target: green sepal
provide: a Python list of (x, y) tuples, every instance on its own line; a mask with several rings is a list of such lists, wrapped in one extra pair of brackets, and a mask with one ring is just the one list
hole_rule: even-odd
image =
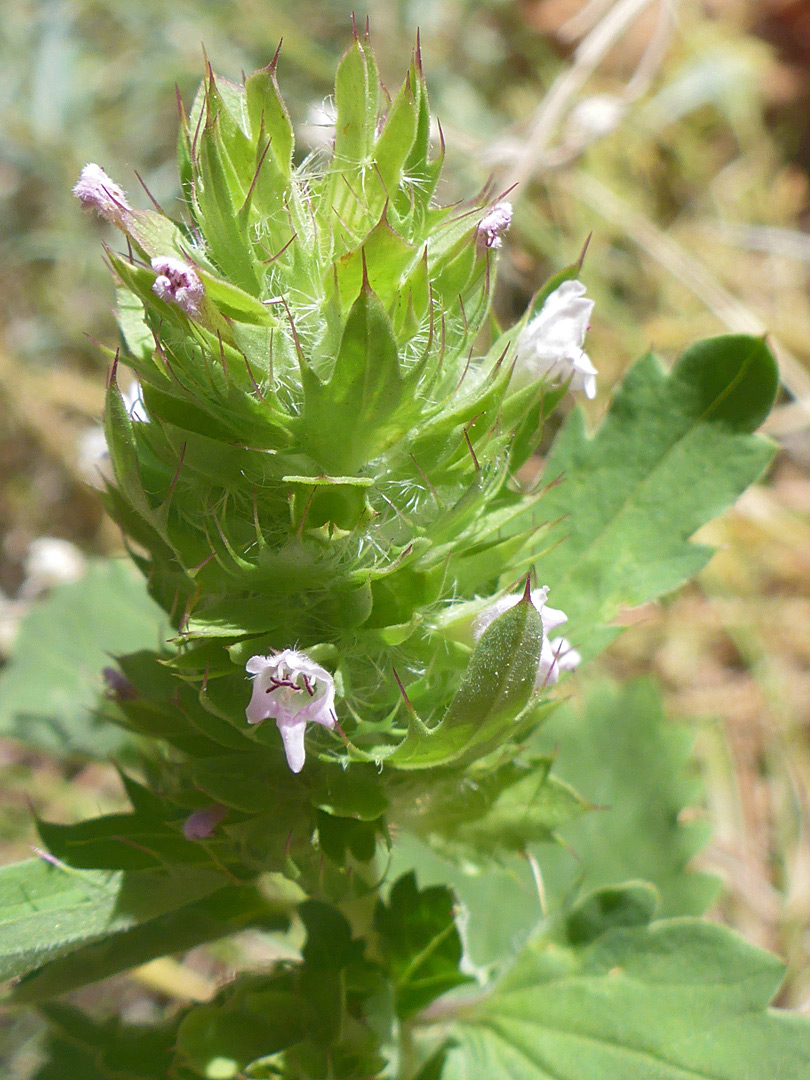
[(245, 230), (239, 226), (236, 212), (220, 148), (220, 137), (217, 125), (206, 124), (200, 135), (198, 154), (200, 178), (195, 187), (195, 197), (201, 224), (204, 229), (211, 255), (223, 272), (240, 288), (255, 296), (260, 294), (260, 286), (253, 255)]
[(258, 145), (262, 136), (270, 140), (269, 154), (273, 157), (279, 173), (285, 183), (289, 181), (294, 145), (293, 128), (288, 111), (279, 91), (274, 60), (270, 65), (257, 71), (248, 77), (245, 84), (245, 97), (253, 142)]
[(385, 763), (400, 769), (422, 769), (448, 764), (463, 757), (480, 757), (494, 740), (502, 739), (510, 726), (514, 726), (531, 702), (543, 639), (542, 619), (526, 592), (522, 600), (494, 620), (487, 628), (473, 652), (460, 687), (443, 718), (435, 728), (428, 728), (413, 711), (409, 716), (409, 730), (405, 739), (387, 759)]
[(352, 166), (362, 165), (370, 158), (376, 129), (379, 91), (377, 71), (371, 48), (356, 38), (341, 60), (337, 70), (335, 88), (335, 101), (337, 114), (334, 159), (339, 169), (345, 169), (351, 177), (353, 171)]
[(387, 199), (392, 197), (399, 189), (402, 181), (405, 163), (411, 150), (417, 132), (418, 116), (418, 108), (417, 101), (409, 73), (399, 92), (389, 108), (385, 123), (375, 145), (375, 157), (379, 178)]

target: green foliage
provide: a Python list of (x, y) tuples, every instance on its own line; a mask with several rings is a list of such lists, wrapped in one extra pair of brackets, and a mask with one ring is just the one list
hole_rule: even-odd
[(398, 1015), (404, 1018), (410, 1017), (445, 992), (472, 980), (458, 971), (462, 955), (462, 946), (455, 920), (455, 898), (448, 888), (436, 886), (419, 890), (416, 883), (416, 875), (412, 872), (398, 879), (391, 888), (388, 904), (378, 900), (373, 926), (380, 938), (381, 949), (392, 974)]
[(806, 1073), (810, 1034), (806, 1020), (772, 1012), (768, 1007), (784, 973), (778, 959), (750, 946), (724, 927), (689, 919), (649, 923), (650, 905), (638, 887), (592, 895), (553, 933), (537, 934), (490, 994), (472, 1006), (460, 1006), (441, 1080), (483, 1075), (499, 1080), (598, 1077), (603, 1080), (679, 1080), (686, 1076), (708, 1080), (745, 1080), (775, 1076), (798, 1080)]
[(536, 740), (541, 747), (555, 748), (555, 771), (601, 810), (561, 826), (560, 833), (571, 850), (546, 850), (542, 855), (543, 876), (549, 896), (560, 901), (573, 886), (588, 890), (626, 880), (642, 879), (655, 885), (662, 916), (701, 915), (715, 898), (720, 883), (709, 875), (688, 870), (688, 863), (709, 838), (709, 824), (699, 817), (688, 824), (683, 821), (685, 810), (700, 805), (702, 792), (689, 763), (692, 739), (690, 732), (666, 718), (656, 685), (645, 679), (620, 688), (605, 683), (593, 686), (580, 706), (568, 703), (554, 712)]
[[(540, 870), (546, 904), (551, 912), (563, 911), (584, 892), (634, 879), (647, 881), (656, 889), (663, 916), (699, 915), (709, 906), (719, 888), (714, 877), (688, 869), (688, 863), (709, 837), (704, 822), (682, 823), (683, 812), (701, 801), (700, 785), (689, 771), (690, 735), (665, 717), (658, 690), (652, 682), (640, 681), (621, 688), (599, 683), (591, 688), (582, 704), (566, 703), (547, 718), (531, 744), (552, 754), (489, 771), (464, 788), (437, 783), (404, 820), (411, 834), (394, 848), (391, 871), (396, 874), (414, 865), (424, 883), (450, 882), (466, 908), (465, 943), (469, 960), (478, 965), (501, 963), (520, 947), (542, 917), (537, 887), (523, 854), (532, 851)], [(507, 907), (499, 901), (506, 892), (511, 898)]]
[(685, 542), (700, 526), (728, 507), (762, 472), (772, 457), (774, 446), (753, 434), (772, 404), (779, 380), (775, 361), (763, 341), (739, 336), (711, 338), (690, 348), (667, 375), (653, 356), (646, 357), (628, 373), (596, 435), (587, 438), (581, 413), (575, 411), (556, 440), (545, 466), (544, 482), (562, 481), (546, 493), (541, 505), (544, 519), (553, 522), (547, 536), (550, 547), (543, 560), (544, 577), (553, 584), (553, 599), (569, 614), (572, 636), (589, 655), (604, 647), (619, 631), (607, 627), (621, 606), (640, 604), (674, 589), (706, 563), (712, 551)]
[(48, 600), (34, 608), (22, 623), (10, 660), (0, 676), (0, 731), (31, 745), (61, 754), (72, 754), (103, 759), (113, 751), (121, 752), (129, 740), (120, 730), (101, 721), (95, 712), (102, 684), (102, 670), (113, 663), (115, 655), (158, 646), (168, 619), (150, 599), (140, 576), (123, 560), (93, 561), (79, 582), (57, 586)]
[(224, 886), (223, 874), (212, 868), (168, 868), (164, 870), (117, 871), (77, 870), (62, 863), (42, 858), (0, 868), (1, 895), (2, 959), (0, 979), (16, 978), (89, 942), (111, 937), (213, 893)]

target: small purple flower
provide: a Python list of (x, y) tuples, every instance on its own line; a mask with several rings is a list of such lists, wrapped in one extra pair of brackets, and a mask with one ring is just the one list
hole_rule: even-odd
[(163, 300), (175, 303), (189, 315), (197, 314), (204, 292), (204, 287), (195, 270), (187, 263), (172, 256), (162, 256), (151, 259), (151, 266), (157, 275), (152, 287), (154, 293)]
[[(530, 598), (533, 605), (540, 612), (543, 628), (543, 638), (535, 682), (535, 690), (541, 690), (558, 682), (560, 671), (573, 670), (581, 663), (581, 656), (564, 637), (549, 639), (548, 634), (567, 620), (567, 616), (563, 611), (549, 607), (545, 602), (549, 588), (545, 586), (531, 590)], [(473, 624), (472, 631), (474, 640), (478, 641), (490, 624), (498, 617), (521, 601), (521, 594), (514, 593), (499, 598), (478, 615)]]
[(225, 806), (217, 802), (207, 807), (192, 813), (183, 824), (183, 833), (186, 839), (191, 841), (205, 839), (211, 835), (225, 816), (227, 811)]
[(121, 671), (116, 668), (107, 666), (103, 668), (102, 673), (110, 698), (118, 702), (136, 700), (139, 692), (132, 683)]
[(79, 179), (73, 189), (73, 193), (80, 201), (85, 208), (95, 209), (102, 217), (121, 228), (125, 228), (128, 216), (132, 210), (122, 189), (96, 163), (89, 163), (83, 167)]
[(512, 219), (512, 205), (507, 201), (500, 201), (493, 206), (479, 223), (477, 229), (477, 238), (482, 245), (489, 249), (499, 249), (502, 245), (502, 236), (509, 227)]
[(254, 676), (252, 696), (246, 711), (248, 723), (257, 724), (268, 718), (275, 719), (281, 735), (288, 764), (293, 773), (300, 773), (305, 761), (305, 732), (307, 723), (314, 722), (332, 730), (338, 722), (334, 710), (335, 687), (332, 676), (304, 653), (291, 650), (285, 650), (273, 656), (253, 656), (246, 664), (246, 671)]

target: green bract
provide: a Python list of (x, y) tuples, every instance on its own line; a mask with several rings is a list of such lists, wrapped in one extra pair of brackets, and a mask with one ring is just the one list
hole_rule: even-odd
[[(91, 755), (99, 719), (119, 725), (126, 761), (141, 777), (122, 776), (133, 810), (73, 825), (38, 823), (47, 854), (1, 872), (2, 973), (20, 979), (10, 997), (25, 1005), (247, 926), (270, 933), (293, 927), (298, 957), (236, 980), (214, 999), (145, 1034), (50, 1005), (52, 1066), (65, 1077), (421, 1078), (706, 1077), (747, 1080), (750, 1055), (761, 1054), (772, 1075), (799, 1080), (806, 1025), (778, 1021), (764, 1010), (775, 986), (773, 963), (725, 932), (686, 918), (656, 924), (653, 887), (604, 880), (637, 862), (631, 839), (581, 873), (551, 862), (548, 918), (528, 871), (569, 826), (592, 854), (600, 842), (579, 823), (605, 791), (635, 819), (656, 803), (644, 844), (675, 842), (674, 856), (650, 860), (669, 916), (693, 915), (714, 887), (683, 867), (693, 847), (676, 827), (684, 749), (663, 736), (655, 691), (589, 699), (604, 749), (588, 757), (565, 724), (560, 730), (564, 775), (594, 786), (580, 794), (554, 774), (555, 756), (534, 734), (552, 708), (555, 677), (610, 641), (616, 611), (674, 588), (708, 558), (688, 537), (759, 475), (773, 449), (753, 433), (776, 394), (777, 367), (763, 342), (735, 335), (698, 344), (668, 374), (653, 355), (635, 365), (593, 438), (576, 412), (561, 429), (537, 490), (517, 478), (569, 383), (593, 392), (595, 375), (581, 348), (591, 307), (569, 266), (544, 286), (519, 325), (500, 334), (487, 319), (498, 249), (512, 209), (487, 195), (445, 208), (436, 197), (443, 151), (434, 145), (419, 52), (394, 98), (382, 91), (368, 38), (357, 36), (338, 67), (333, 146), (299, 161), (273, 63), (238, 86), (208, 73), (179, 135), (183, 220), (136, 208), (98, 166), (87, 166), (74, 191), (126, 234), (125, 254), (111, 252), (121, 330), (104, 411), (112, 474), (104, 494), (152, 596), (104, 566), (56, 594), (25, 628), (0, 687), (0, 725), (16, 732), (34, 715), (34, 737)], [(106, 664), (106, 690), (92, 725), (61, 711), (53, 682), (83, 700)], [(628, 781), (613, 724), (648, 755), (646, 784), (622, 801)], [(79, 643), (39, 630), (65, 608), (86, 612)], [(135, 612), (130, 631), (106, 640), (108, 607)], [(141, 383), (138, 408), (118, 390), (124, 365)], [(470, 990), (474, 962), (489, 964), (499, 978)], [(550, 634), (570, 614), (570, 641)], [(390, 860), (399, 880), (381, 891)]]
[[(119, 283), (123, 344), (118, 356), (139, 378), (148, 422), (132, 418), (118, 390), (118, 363), (109, 385), (105, 427), (115, 475), (107, 505), (134, 542), (152, 594), (172, 616), (178, 633), (160, 668), (182, 679), (183, 730), (158, 731), (184, 751), (201, 740), (246, 752), (245, 770), (252, 773), (256, 742), (278, 751), (273, 724), (250, 733), (245, 726), (246, 660), (288, 648), (305, 652), (333, 671), (340, 691), (337, 712), (345, 736), (307, 733), (324, 769), (356, 760), (412, 770), (475, 757), (501, 743), (530, 701), (543, 632), (492, 631), (462, 685), (471, 647), (447, 636), (440, 624), (448, 603), (490, 596), (524, 576), (539, 549), (537, 521), (511, 526), (513, 516), (535, 505), (508, 477), (516, 465), (514, 435), (529, 417), (538, 431), (545, 388), (541, 382), (511, 396), (509, 335), (479, 355), (495, 268), (495, 227), (478, 231), (488, 200), (442, 208), (435, 201), (442, 154), (432, 148), (427, 97), (417, 54), (395, 99), (384, 98), (368, 41), (357, 39), (340, 63), (336, 86), (337, 117), (332, 155), (315, 155), (294, 167), (292, 126), (276, 85), (275, 61), (239, 86), (208, 76), (180, 132), (180, 168), (188, 220), (179, 225), (152, 211), (134, 211), (109, 181), (115, 221), (128, 235), (134, 256), (109, 255)], [(141, 700), (119, 704), (124, 722), (143, 732)], [(152, 675), (127, 673), (140, 695), (153, 698)], [(181, 799), (183, 772), (173, 768), (171, 786)], [(508, 657), (511, 673), (505, 686), (501, 661)]]

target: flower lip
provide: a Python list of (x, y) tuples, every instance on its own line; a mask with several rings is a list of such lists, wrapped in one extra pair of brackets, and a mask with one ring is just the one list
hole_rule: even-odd
[(334, 708), (335, 690), (333, 676), (304, 653), (288, 649), (273, 656), (253, 656), (247, 662), (245, 671), (254, 676), (252, 696), (246, 710), (248, 724), (258, 724), (267, 719), (275, 719), (281, 735), (288, 764), (293, 773), (301, 772), (305, 759), (305, 732), (307, 723), (317, 723), (331, 730), (338, 724)]
[(517, 338), (516, 347), (517, 355), (512, 379), (517, 389), (544, 377), (556, 383), (569, 382), (571, 389), (583, 391), (589, 399), (595, 397), (597, 371), (583, 347), (595, 302), (585, 297), (585, 287), (577, 278), (565, 281), (547, 297), (540, 312), (526, 325)]

